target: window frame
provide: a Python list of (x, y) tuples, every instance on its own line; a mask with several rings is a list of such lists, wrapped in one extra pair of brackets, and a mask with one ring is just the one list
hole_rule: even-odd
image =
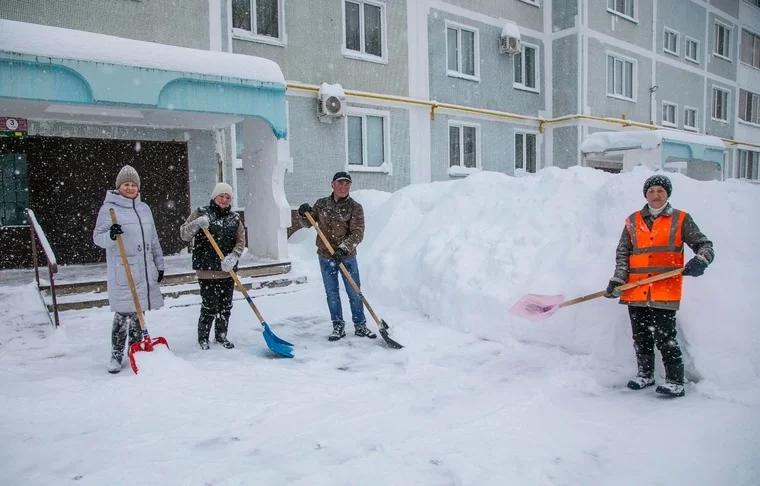
[[(744, 65), (754, 69), (760, 69), (760, 35), (756, 34), (752, 31), (742, 27), (740, 42), (739, 62)], [(744, 59), (744, 50), (745, 46), (744, 37), (745, 33), (753, 38), (752, 54), (752, 63), (747, 63)]]
[[(637, 94), (637, 60), (608, 51), (606, 54), (606, 63), (605, 68), (606, 84), (605, 88), (607, 96), (608, 97), (630, 102), (637, 102), (636, 92)], [(609, 91), (609, 75), (610, 71), (609, 66), (610, 58), (612, 58), (616, 61), (620, 61), (624, 63), (628, 62), (632, 64), (631, 74), (632, 78), (631, 83), (631, 96), (630, 98), (621, 94), (611, 93)], [(613, 91), (614, 89), (615, 81), (613, 78)], [(613, 70), (613, 76), (614, 74), (614, 68)]]
[[(479, 41), (479, 29), (475, 27), (470, 26), (456, 22), (446, 20), (444, 28), (445, 58), (445, 63), (446, 75), (450, 77), (454, 77), (473, 81), (480, 82), (480, 64)], [(462, 37), (461, 32), (463, 30), (473, 33), (473, 38), (474, 74), (470, 75), (462, 72), (462, 56), (461, 41)], [(450, 69), (448, 63), (449, 57), (448, 34), (449, 29), (453, 29), (457, 30), (458, 71), (454, 71)]]
[(539, 0), (518, 0), (520, 1), (527, 4), (540, 8)]
[[(285, 33), (284, 8), (284, 4), (285, 0), (276, 0), (278, 11), (278, 37), (273, 37), (261, 34), (254, 33), (253, 30), (256, 26), (255, 15), (255, 3), (259, 0), (248, 0), (251, 7), (251, 26), (252, 30), (248, 30), (232, 27), (232, 35), (233, 39), (261, 43), (283, 47), (287, 45), (287, 38)], [(234, 24), (232, 9), (232, 2), (230, 2), (230, 18), (233, 26)]]
[[(372, 62), (380, 64), (388, 64), (388, 58), (387, 12), (386, 3), (374, 0), (341, 0), (342, 26), (341, 53), (344, 57), (356, 60)], [(382, 55), (378, 56), (373, 54), (366, 53), (365, 37), (364, 4), (375, 6), (380, 8), (381, 31), (381, 45)], [(361, 50), (357, 51), (352, 49), (348, 49), (346, 43), (347, 26), (346, 7), (346, 2), (359, 4), (360, 8), (359, 28), (360, 32), (359, 39)]]
[[(737, 149), (737, 159), (734, 172), (736, 180), (737, 179), (752, 181), (756, 181), (760, 180), (760, 152), (743, 149)], [(757, 177), (747, 177), (748, 173), (754, 172)], [(752, 165), (755, 165), (754, 171), (750, 171)], [(754, 156), (750, 156), (750, 154), (754, 154)], [(746, 160), (748, 159), (755, 159), (753, 160)]]
[[(760, 94), (741, 88), (739, 90), (739, 107), (738, 105), (739, 112), (737, 117), (739, 122), (744, 124), (748, 124), (756, 126), (760, 126)], [(750, 119), (743, 118), (747, 115), (747, 106), (750, 106)], [(742, 93), (744, 93), (745, 102), (742, 104)], [(756, 118), (753, 122), (752, 118)]]
[[(700, 64), (699, 58), (699, 54), (700, 42), (696, 39), (685, 35), (684, 48), (684, 59), (688, 61), (692, 62), (696, 64)], [(689, 43), (693, 43), (696, 47), (695, 48), (695, 58), (689, 57), (688, 49)]]
[[(522, 42), (522, 50), (520, 53), (513, 56), (513, 88), (534, 93), (540, 93), (540, 53), (539, 46), (532, 44)], [(524, 82), (526, 78), (526, 66), (524, 53), (526, 48), (534, 50), (534, 77), (535, 87), (526, 86)], [(516, 81), (517, 71), (514, 65), (519, 54), (521, 57), (521, 70), (522, 82)]]
[[(699, 110), (694, 107), (684, 105), (683, 120), (683, 126), (684, 130), (691, 131), (698, 131), (698, 122), (699, 124), (698, 116)], [(692, 126), (687, 124), (688, 117), (686, 113), (688, 111), (694, 111), (694, 125)]]
[[(713, 37), (714, 43), (713, 56), (726, 60), (731, 62), (730, 54), (731, 50), (731, 40), (732, 28), (717, 19), (714, 22)], [(719, 46), (718, 37), (719, 29), (724, 29), (726, 32), (726, 36), (724, 36), (724, 45), (726, 54), (718, 50)]]
[(625, 12), (626, 9), (624, 5), (623, 12), (616, 10), (616, 0), (607, 0), (607, 11), (612, 14), (618, 16), (634, 23), (638, 23), (638, 0), (623, 0), (625, 5), (632, 4), (633, 14), (634, 15), (630, 16)]
[[(727, 89), (714, 85), (713, 85), (711, 90), (712, 94), (711, 101), (712, 101), (711, 116), (712, 121), (723, 123), (728, 123), (730, 116), (730, 102), (731, 104), (730, 96), (731, 92)], [(726, 101), (724, 104), (726, 115), (726, 119), (718, 118), (716, 116), (716, 111), (718, 103), (717, 101), (716, 92), (721, 92), (726, 94)]]
[[(540, 164), (540, 134), (538, 131), (519, 128), (515, 128), (514, 131), (513, 144), (514, 142), (513, 153), (513, 170), (516, 174), (518, 170), (523, 171), (526, 173), (536, 173), (541, 169)], [(528, 171), (526, 154), (527, 148), (527, 135), (535, 135), (535, 171), (533, 172)], [(517, 137), (522, 135), (523, 139), (522, 148), (523, 146), (523, 167), (519, 168), (517, 166)]]
[[(391, 118), (390, 111), (377, 109), (348, 106), (346, 112), (346, 118), (344, 132), (345, 154), (345, 169), (350, 172), (364, 172), (383, 173), (391, 175), (393, 167), (391, 154), (390, 131)], [(383, 118), (383, 144), (384, 158), (383, 163), (379, 166), (368, 166), (368, 159), (367, 126), (366, 120), (367, 116)], [(362, 117), (362, 165), (350, 164), (349, 157), (349, 138), (348, 117)]]
[[(666, 101), (662, 101), (661, 110), (661, 120), (662, 126), (676, 128), (678, 128), (678, 104), (672, 102)], [(665, 120), (666, 109), (672, 109), (673, 115), (673, 121)]]
[[(447, 123), (447, 160), (448, 174), (451, 176), (458, 176), (467, 175), (471, 173), (482, 171), (481, 134), (481, 127), (480, 123), (449, 119)], [(464, 136), (463, 127), (475, 128), (475, 148), (476, 152), (475, 157), (475, 167), (468, 167), (464, 166)], [(459, 148), (459, 164), (455, 166), (451, 165), (451, 127), (459, 127)]]
[[(0, 194), (0, 228), (11, 227), (22, 227), (29, 226), (25, 209), (29, 207), (29, 160), (26, 152), (16, 152), (12, 151), (0, 153), (0, 157), (8, 157), (13, 159), (13, 166), (15, 175), (12, 178), (14, 187), (12, 191), (3, 190)], [(15, 206), (15, 211), (21, 218), (21, 222), (6, 223), (5, 218), (5, 214), (6, 204)], [(24, 170), (24, 180), (20, 180), (21, 176), (18, 172), (17, 161), (23, 160)], [(2, 172), (0, 172), (0, 182), (5, 188), (7, 186), (2, 179)], [(25, 192), (25, 201), (19, 199), (19, 194)]]
[[(679, 41), (680, 32), (666, 26), (663, 30), (663, 52), (667, 54), (675, 56), (680, 57), (679, 49), (680, 39)], [(665, 45), (670, 35), (674, 38), (673, 44), (675, 47), (674, 51), (664, 46)]]

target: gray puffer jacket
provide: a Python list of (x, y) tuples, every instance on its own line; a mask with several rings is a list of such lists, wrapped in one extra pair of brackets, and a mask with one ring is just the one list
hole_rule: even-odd
[(157, 280), (158, 271), (164, 271), (164, 260), (151, 210), (148, 205), (142, 202), (139, 195), (134, 199), (125, 198), (116, 191), (109, 190), (106, 194), (105, 201), (99, 212), (93, 235), (93, 240), (95, 244), (105, 249), (108, 273), (107, 284), (110, 307), (113, 312), (125, 313), (136, 312), (117, 243), (110, 239), (110, 228), (112, 224), (109, 213), (110, 208), (114, 209), (117, 221), (125, 232), (121, 236), (127, 255), (128, 262), (143, 311), (157, 309), (163, 306), (163, 300)]

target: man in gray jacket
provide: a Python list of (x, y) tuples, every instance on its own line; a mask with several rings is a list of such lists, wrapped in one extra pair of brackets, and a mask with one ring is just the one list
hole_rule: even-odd
[[(106, 250), (108, 297), (111, 309), (115, 314), (112, 326), (111, 349), (111, 357), (108, 368), (109, 373), (117, 373), (121, 370), (128, 329), (130, 345), (141, 340), (141, 330), (125, 271), (116, 241), (116, 235), (120, 235), (126, 252), (130, 271), (135, 285), (142, 310), (154, 310), (163, 306), (163, 299), (158, 283), (163, 279), (164, 269), (164, 260), (150, 206), (140, 200), (140, 179), (136, 170), (127, 164), (121, 170), (116, 179), (115, 190), (107, 190), (104, 202), (99, 211), (93, 235), (93, 242)], [(115, 211), (117, 223), (112, 225), (109, 213), (111, 207)]]

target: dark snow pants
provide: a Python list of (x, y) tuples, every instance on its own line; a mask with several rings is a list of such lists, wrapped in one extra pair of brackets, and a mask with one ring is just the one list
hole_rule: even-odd
[(141, 340), (141, 331), (136, 312), (130, 313), (120, 313), (116, 312), (114, 316), (112, 327), (111, 344), (112, 342), (112, 357), (120, 361), (123, 357), (125, 349), (125, 345), (127, 340), (127, 334), (129, 337), (129, 345)]
[(199, 282), (202, 301), (200, 316), (198, 323), (198, 342), (208, 341), (212, 324), (214, 322), (215, 334), (215, 339), (220, 340), (226, 337), (228, 329), (229, 320), (231, 312), (234, 287), (234, 281), (231, 277), (222, 279), (200, 279)]
[(676, 317), (676, 311), (646, 307), (628, 306), (632, 327), (632, 331), (639, 372), (649, 376), (653, 376), (655, 360), (654, 349), (655, 345), (660, 350), (667, 380), (682, 384), (684, 375), (682, 353), (677, 340)]

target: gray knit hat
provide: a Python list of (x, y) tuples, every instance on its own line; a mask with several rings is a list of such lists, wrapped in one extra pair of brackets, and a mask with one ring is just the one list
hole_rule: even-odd
[(671, 196), (672, 190), (672, 184), (670, 180), (667, 176), (659, 174), (651, 176), (646, 180), (644, 184), (643, 190), (645, 197), (649, 188), (656, 185), (663, 187), (667, 194), (668, 198)]
[(140, 178), (137, 172), (133, 167), (129, 165), (125, 165), (120, 171), (116, 179), (116, 188), (118, 189), (123, 183), (130, 182), (136, 184), (139, 192), (140, 188)]

